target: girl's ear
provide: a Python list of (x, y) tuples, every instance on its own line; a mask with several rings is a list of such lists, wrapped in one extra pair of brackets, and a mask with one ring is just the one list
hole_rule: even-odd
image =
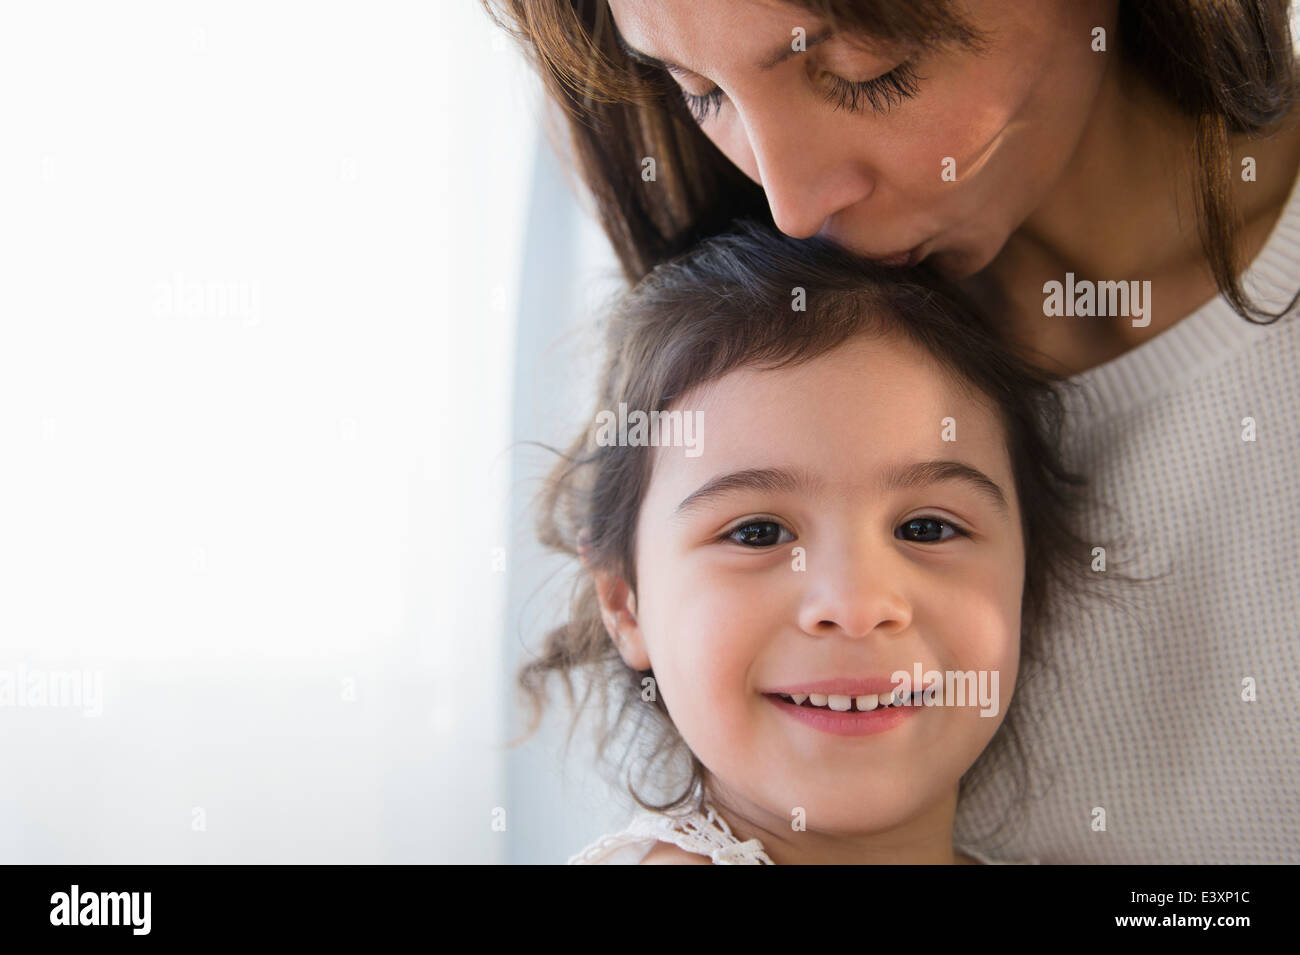
[(618, 574), (601, 571), (593, 573), (597, 595), (605, 628), (626, 664), (637, 671), (649, 670), (651, 666), (636, 611), (636, 597), (624, 579)]

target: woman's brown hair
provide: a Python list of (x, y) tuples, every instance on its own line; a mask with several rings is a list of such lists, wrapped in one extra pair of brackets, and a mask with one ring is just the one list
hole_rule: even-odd
[[(1022, 606), (1021, 679), (995, 740), (962, 780), (963, 793), (1013, 756), (1012, 774), (1021, 779), (1025, 760), (1017, 725), (1023, 689), (1046, 673), (1037, 641), (1046, 623), (1087, 586), (1089, 547), (1080, 540), (1074, 522), (1083, 484), (1062, 465), (1056, 442), (1062, 411), (1054, 380), (1004, 349), (989, 324), (956, 289), (921, 270), (890, 270), (865, 262), (823, 240), (794, 240), (765, 225), (744, 223), (659, 266), (622, 298), (606, 322), (607, 352), (594, 411), (625, 407), (665, 413), (695, 389), (740, 367), (777, 368), (810, 360), (852, 339), (894, 337), (921, 347), (954, 382), (994, 410), (1003, 427), (1020, 507), (1026, 559)], [(678, 735), (660, 696), (643, 693), (652, 672), (635, 671), (623, 661), (603, 624), (592, 574), (613, 572), (636, 590), (635, 527), (652, 472), (652, 448), (602, 444), (590, 426), (560, 456), (540, 499), (539, 535), (545, 545), (584, 563), (566, 620), (546, 635), (539, 653), (522, 667), (518, 677), (537, 726), (552, 676), (562, 677), (569, 702), (576, 703), (570, 737), (584, 714), (597, 722), (598, 756), (608, 757), (615, 741), (627, 743), (620, 760), (605, 759), (621, 775), (630, 760), (638, 776), (620, 779), (642, 807), (666, 810), (705, 802), (703, 766)], [(675, 761), (689, 766), (681, 788), (654, 801), (639, 793), (640, 785)], [(804, 289), (804, 310), (792, 309), (792, 291)]]
[[(678, 93), (660, 71), (631, 60), (619, 44), (607, 0), (481, 0), (495, 20), (517, 38), (538, 69), (551, 98), (565, 109), (574, 158), (628, 279), (636, 281), (656, 265), (741, 217), (771, 221), (763, 191), (720, 153), (695, 124)], [(1231, 196), (1230, 134), (1263, 134), (1287, 116), (1298, 97), (1288, 0), (1119, 0), (1118, 48), (1123, 59), (1194, 123), (1199, 239), (1219, 289), (1235, 310), (1247, 318), (1280, 316), (1254, 308), (1240, 285), (1239, 216)], [(979, 48), (983, 37), (945, 0), (789, 0), (838, 27), (891, 41)], [(641, 178), (642, 157), (657, 157), (657, 179), (652, 188)]]

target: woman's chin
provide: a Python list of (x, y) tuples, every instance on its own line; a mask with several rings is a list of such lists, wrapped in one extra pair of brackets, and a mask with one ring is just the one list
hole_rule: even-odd
[(987, 266), (994, 256), (979, 250), (963, 248), (938, 249), (928, 253), (921, 264), (948, 279), (957, 280), (968, 278), (983, 270)]

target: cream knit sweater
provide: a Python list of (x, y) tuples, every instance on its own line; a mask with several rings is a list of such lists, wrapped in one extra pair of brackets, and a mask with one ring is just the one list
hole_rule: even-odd
[[(1073, 378), (1067, 393), (1066, 463), (1090, 478), (1102, 506), (1089, 515), (1086, 533), (1099, 543), (1128, 532), (1133, 575), (1167, 574), (1161, 582), (1136, 586), (1129, 610), (1092, 600), (1080, 616), (1045, 635), (1045, 649), (1059, 676), (1050, 694), (1025, 694), (1036, 800), (1012, 814), (1013, 828), (996, 841), (973, 839), (1005, 815), (1012, 791), (1010, 777), (998, 777), (959, 806), (957, 836), (1004, 856), (1036, 858), (1043, 863), (1300, 863), (1300, 318), (1295, 310), (1269, 327), (1248, 323), (1220, 297), (1129, 353)], [(1300, 288), (1300, 189), (1293, 189), (1287, 208), (1244, 280), (1247, 292), (1275, 312)]]

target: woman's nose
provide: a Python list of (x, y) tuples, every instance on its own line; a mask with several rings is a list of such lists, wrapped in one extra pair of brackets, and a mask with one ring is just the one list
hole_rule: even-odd
[(868, 198), (873, 190), (873, 180), (866, 167), (836, 141), (844, 133), (822, 128), (815, 118), (804, 115), (794, 106), (781, 110), (767, 105), (744, 111), (738, 107), (753, 165), (752, 173), (764, 188), (774, 223), (784, 233), (795, 238), (808, 238), (817, 234), (831, 216)]
[(806, 633), (818, 636), (836, 634), (860, 638), (875, 633), (888, 635), (904, 631), (911, 625), (913, 609), (902, 588), (903, 569), (894, 566), (895, 562), (883, 547), (873, 549), (856, 545), (837, 554), (824, 553), (820, 555), (811, 547), (807, 555), (805, 586), (799, 613), (799, 625)]

